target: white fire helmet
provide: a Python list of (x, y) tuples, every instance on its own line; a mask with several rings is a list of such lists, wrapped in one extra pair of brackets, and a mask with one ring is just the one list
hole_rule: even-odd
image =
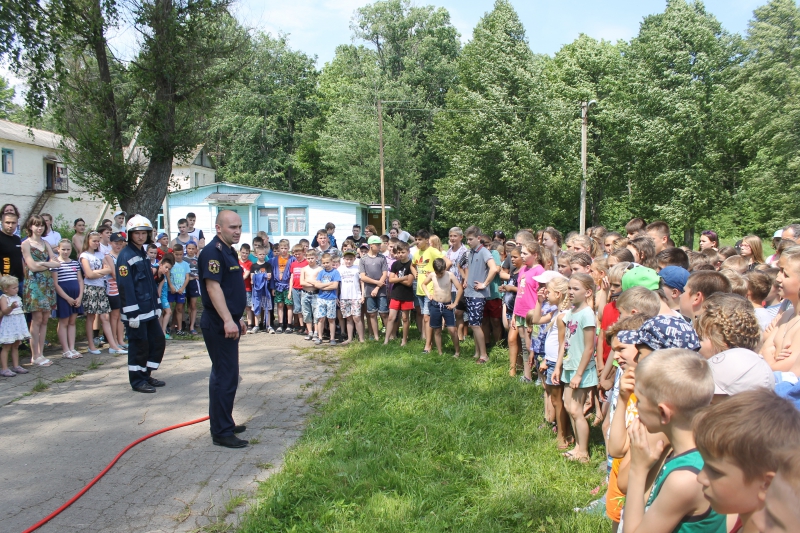
[(150, 220), (143, 216), (136, 213), (127, 223), (126, 226), (126, 231), (129, 242), (133, 231), (147, 231), (148, 233), (146, 244), (152, 243), (152, 232), (154, 229)]

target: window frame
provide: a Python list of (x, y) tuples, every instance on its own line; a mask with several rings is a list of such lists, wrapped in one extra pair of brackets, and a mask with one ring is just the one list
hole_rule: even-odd
[(257, 222), (259, 231), (263, 231), (260, 225), (261, 219), (261, 215), (260, 211), (263, 209), (272, 209), (276, 210), (276, 214), (277, 218), (276, 223), (276, 231), (271, 233), (269, 230), (269, 216), (267, 219), (268, 221), (266, 231), (268, 235), (273, 236), (280, 236), (282, 227), (281, 220), (281, 211), (280, 206), (274, 205), (263, 205), (257, 207)]
[[(308, 205), (292, 205), (290, 206), (285, 206), (283, 209), (283, 213), (284, 229), (283, 236), (308, 236), (309, 220), (309, 209)], [(288, 215), (288, 211), (291, 209), (303, 209), (305, 217), (306, 231), (302, 232), (289, 232)]]
[[(0, 170), (4, 174), (11, 175), (15, 174), (14, 170), (15, 166), (14, 155), (14, 149), (2, 148), (0, 154), (2, 158)], [(11, 164), (11, 170), (9, 173), (6, 169), (6, 156), (10, 154)]]

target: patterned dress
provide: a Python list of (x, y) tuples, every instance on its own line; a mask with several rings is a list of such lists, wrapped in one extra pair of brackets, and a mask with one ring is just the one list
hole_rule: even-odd
[[(23, 294), (23, 304), (24, 312), (28, 313), (39, 311), (52, 311), (56, 306), (56, 296), (55, 285), (50, 270), (46, 270), (39, 272), (34, 272), (30, 270), (27, 264), (25, 264), (25, 276)], [(42, 251), (32, 246), (30, 248), (31, 256), (35, 262), (44, 262), (50, 260), (46, 250)]]

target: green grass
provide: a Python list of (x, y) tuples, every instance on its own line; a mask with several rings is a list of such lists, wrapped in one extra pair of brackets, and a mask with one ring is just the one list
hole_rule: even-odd
[[(554, 435), (549, 429), (538, 429), (543, 420), (542, 388), (521, 384), (507, 375), (507, 351), (497, 348), (492, 353), (492, 364), (476, 366), (471, 358), (421, 354), (422, 344), (416, 340), (403, 350), (397, 344), (386, 350), (375, 342), (338, 351), (342, 364), (328, 385), (335, 388), (298, 443), (287, 453), (283, 469), (261, 484), (255, 501), (239, 528), (243, 532), (430, 532), (449, 531), (485, 533), (534, 531), (595, 533), (609, 526), (605, 518), (572, 511), (596, 498), (589, 492), (603, 481), (597, 466), (605, 461), (599, 432), (593, 431), (592, 465), (565, 462), (556, 449)], [(463, 353), (473, 352), (469, 342)]]
[(43, 381), (40, 377), (32, 388), (32, 392), (43, 392), (49, 389), (50, 385), (44, 381)]

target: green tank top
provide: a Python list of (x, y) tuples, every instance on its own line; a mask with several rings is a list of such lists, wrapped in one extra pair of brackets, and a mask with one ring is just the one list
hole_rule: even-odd
[[(694, 449), (668, 459), (663, 466), (655, 482), (645, 507), (649, 507), (657, 497), (668, 476), (673, 472), (680, 470), (687, 470), (698, 474), (703, 467), (704, 462), (698, 450)], [(709, 507), (708, 511), (700, 515), (688, 516), (684, 517), (672, 533), (726, 533), (726, 516), (718, 514)]]

